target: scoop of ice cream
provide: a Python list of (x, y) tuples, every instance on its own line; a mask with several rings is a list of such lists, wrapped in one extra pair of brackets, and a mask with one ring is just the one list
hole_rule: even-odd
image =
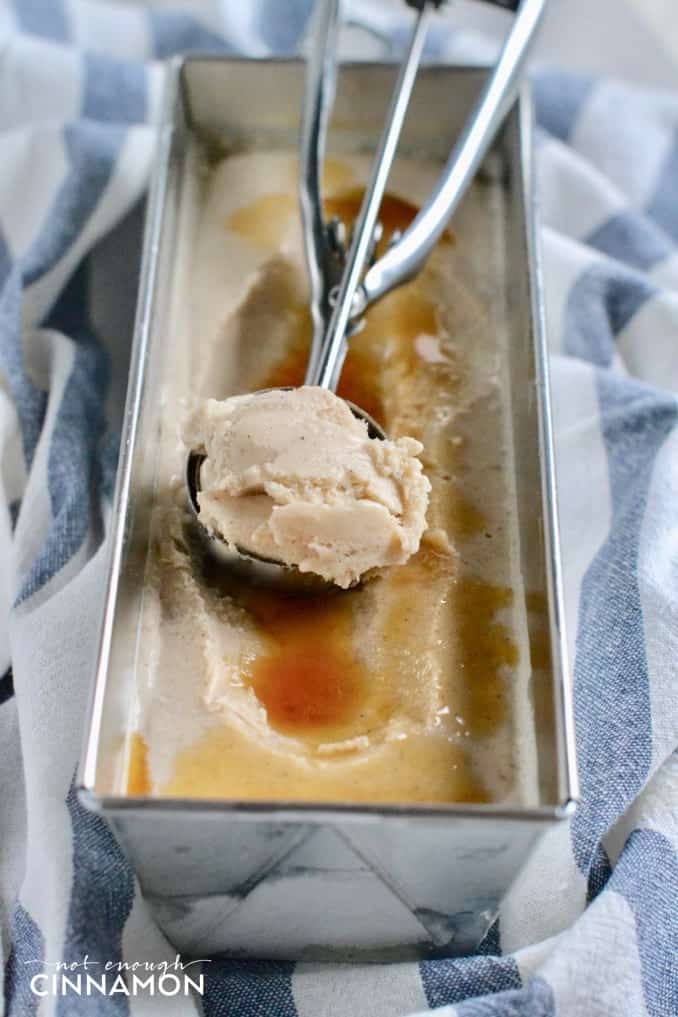
[(186, 433), (189, 445), (206, 454), (201, 470), (201, 490), (198, 497), (200, 519), (205, 527), (231, 545), (296, 566), (301, 572), (313, 572), (345, 589), (371, 569), (405, 562), (418, 549), (425, 526), (430, 484), (417, 457), (423, 446), (413, 438), (403, 437), (393, 441), (369, 438), (366, 422), (356, 419), (345, 402), (327, 390), (306, 386), (289, 390), (274, 389), (221, 401), (209, 400), (194, 414)]

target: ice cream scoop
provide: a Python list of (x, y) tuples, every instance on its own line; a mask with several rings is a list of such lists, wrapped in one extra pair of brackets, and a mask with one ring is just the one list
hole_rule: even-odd
[[(349, 422), (354, 421), (367, 442), (386, 441), (382, 427), (360, 408), (334, 396), (346, 351), (346, 341), (364, 308), (355, 300), (362, 270), (374, 257), (378, 232), (376, 219), (407, 107), (425, 37), (425, 10), (420, 12), (407, 55), (400, 72), (388, 120), (349, 249), (345, 251), (343, 224), (323, 222), (319, 185), (326, 133), (333, 99), (339, 19), (339, 0), (319, 4), (314, 44), (308, 64), (302, 119), (300, 199), (304, 237), (311, 288), (311, 306), (314, 330), (304, 387), (326, 392), (324, 397), (343, 407), (345, 438), (350, 432)], [(210, 513), (211, 501), (206, 499), (206, 515), (202, 507), (202, 472), (209, 457), (193, 444), (187, 460), (186, 480), (189, 502), (213, 551), (231, 567), (248, 570), (271, 582), (296, 583), (303, 570), (333, 581), (332, 570), (339, 576), (338, 585), (351, 585), (366, 569), (356, 570), (357, 548), (353, 546), (353, 567), (334, 569), (320, 566), (320, 545), (317, 531), (314, 536), (315, 550), (308, 546), (317, 568), (311, 568), (309, 555), (287, 554), (288, 561), (277, 553), (285, 541), (262, 540), (263, 530), (244, 531), (229, 525), (226, 533)], [(322, 432), (322, 420), (305, 418), (308, 441)], [(249, 397), (254, 408), (273, 390), (264, 390)], [(346, 555), (347, 541), (335, 539), (335, 552)], [(383, 452), (385, 458), (398, 445), (389, 442)], [(392, 536), (387, 525), (380, 540), (388, 542)], [(326, 555), (330, 555), (329, 527), (325, 535)], [(375, 565), (386, 556), (371, 554)], [(364, 505), (359, 513), (354, 512), (354, 521), (367, 510)], [(324, 455), (330, 459), (333, 451), (328, 448)]]
[(188, 441), (205, 456), (200, 465), (200, 490), (195, 492), (198, 518), (209, 533), (237, 552), (253, 555), (262, 561), (279, 562), (343, 588), (354, 585), (373, 569), (406, 562), (418, 549), (425, 526), (430, 484), (417, 457), (423, 448), (417, 440), (405, 436), (393, 441), (370, 435), (365, 421), (353, 415), (346, 402), (324, 388), (304, 386), (294, 389), (272, 389), (219, 401), (210, 399), (194, 413), (188, 425)]
[[(307, 68), (301, 134), (300, 207), (310, 282), (313, 334), (305, 385), (335, 393), (346, 352), (347, 340), (370, 304), (417, 273), (437, 241), (479, 167), (515, 96), (521, 68), (543, 11), (545, 0), (516, 0), (517, 16), (497, 63), (431, 197), (402, 236), (390, 237), (387, 253), (375, 261), (376, 240), (379, 235), (378, 216), (424, 46), (428, 19), (438, 0), (416, 0), (417, 14), (412, 34), (398, 76), (360, 212), (352, 230), (350, 246), (346, 250), (340, 222), (324, 223), (319, 180), (334, 91), (339, 20), (339, 0), (324, 0), (318, 5), (313, 42)], [(259, 549), (244, 546), (235, 539), (221, 539), (218, 527), (205, 530), (215, 550), (231, 564), (263, 570), (269, 578), (288, 580), (299, 575), (299, 562), (287, 562), (273, 554), (277, 545), (264, 542)], [(200, 496), (204, 456), (194, 447), (187, 461), (187, 484), (190, 503), (202, 525)], [(347, 403), (350, 413), (378, 438), (386, 438), (380, 428), (360, 408)], [(315, 430), (315, 422), (308, 423), (309, 438)], [(253, 394), (255, 400), (266, 394)]]

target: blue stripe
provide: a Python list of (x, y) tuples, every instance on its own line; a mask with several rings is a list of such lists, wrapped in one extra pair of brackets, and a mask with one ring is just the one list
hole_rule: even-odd
[(596, 84), (596, 80), (593, 76), (576, 75), (561, 71), (542, 71), (534, 77), (534, 96), (538, 123), (553, 136), (565, 142), (570, 138), (581, 110)]
[(150, 10), (148, 14), (153, 53), (157, 58), (165, 58), (185, 52), (216, 53), (230, 53), (235, 51), (221, 37), (207, 28), (194, 17), (184, 12), (169, 10)]
[(18, 901), (11, 916), (9, 932), (11, 946), (4, 973), (4, 1006), (5, 1017), (32, 1017), (36, 1014), (39, 998), (31, 992), (30, 983), (32, 976), (44, 972), (44, 938), (38, 926), (23, 906)]
[(598, 844), (591, 862), (588, 874), (587, 895), (587, 904), (590, 904), (606, 887), (611, 877), (612, 869), (608, 856), (602, 844)]
[[(61, 959), (67, 963), (82, 962), (86, 953), (98, 972), (103, 972), (105, 962), (116, 964), (122, 961), (122, 933), (134, 901), (134, 879), (131, 869), (110, 829), (101, 817), (90, 812), (80, 805), (73, 783), (66, 799), (71, 820), (73, 840), (73, 877), (70, 902)], [(97, 997), (94, 1006), (91, 998), (71, 993), (57, 998), (56, 1012), (59, 1017), (91, 1017), (93, 1012), (102, 1017), (129, 1013), (129, 1001), (123, 996)]]
[(8, 507), (12, 532), (16, 529), (18, 519), (21, 507), (21, 499), (15, 499), (10, 502)]
[(636, 212), (628, 210), (619, 213), (593, 232), (585, 242), (607, 256), (642, 271), (648, 271), (672, 254), (673, 247), (666, 236), (650, 220)]
[(471, 997), (503, 992), (521, 987), (521, 978), (515, 961), (509, 957), (478, 957), (447, 960), (425, 961), (420, 963), (421, 978), (428, 1005), (432, 1008), (456, 1004)]
[(102, 496), (110, 502), (113, 496), (117, 471), (119, 452), (119, 434), (108, 431), (102, 440), (99, 457), (100, 463), (101, 487)]
[[(25, 370), (21, 332), (21, 276), (19, 267), (12, 264), (12, 257), (2, 229), (0, 229), (0, 366), (5, 376), (18, 415), (26, 464), (30, 466), (42, 427), (46, 405), (46, 394), (34, 386)], [(12, 518), (13, 528), (16, 521)]]
[(652, 730), (648, 676), (638, 578), (639, 539), (656, 456), (678, 421), (678, 405), (673, 398), (659, 397), (653, 389), (600, 370), (597, 379), (602, 431), (607, 452), (612, 506), (611, 532), (587, 571), (581, 589), (574, 673), (574, 699), (580, 767), (582, 802), (572, 822), (574, 857), (585, 876), (595, 863), (600, 840), (647, 780), (651, 758)]
[(4, 232), (0, 225), (0, 288), (3, 287), (10, 274), (12, 267), (12, 258), (9, 247), (5, 237)]
[(87, 264), (83, 262), (61, 296), (46, 324), (71, 336), (75, 342), (74, 362), (56, 417), (50, 443), (47, 468), (47, 476), (52, 516), (52, 522), (44, 543), (22, 586), (17, 603), (24, 601), (56, 574), (77, 551), (97, 520), (99, 476), (97, 452), (105, 427), (104, 403), (108, 379), (108, 361), (104, 350), (94, 339), (86, 317), (87, 295)]
[(301, 0), (301, 2), (280, 4), (280, 0), (261, 0), (256, 6), (257, 16), (256, 31), (271, 53), (291, 55), (297, 53), (313, 4), (308, 0)]
[(216, 960), (203, 967), (204, 983), (203, 1007), (205, 1017), (273, 1017), (297, 1017), (291, 982), (294, 964), (289, 962), (252, 962), (228, 960)]
[(655, 193), (647, 208), (648, 214), (678, 243), (678, 197), (677, 193), (678, 169), (678, 132), (677, 132), (672, 146), (663, 166), (656, 185)]
[(16, 19), (22, 31), (60, 42), (69, 42), (69, 25), (65, 10), (64, 0), (14, 0), (14, 8)]
[(479, 946), (476, 952), (481, 955), (490, 956), (501, 956), (501, 943), (500, 920), (498, 917), (488, 931)]
[[(534, 977), (524, 989), (506, 991), (491, 997), (469, 1000), (456, 1007), (457, 1017), (556, 1017), (556, 1008), (553, 993), (549, 985), (541, 977)], [(570, 1017), (564, 1013), (562, 1017)]]
[(79, 236), (98, 204), (111, 178), (126, 132), (122, 126), (108, 124), (104, 125), (88, 121), (65, 127), (63, 132), (64, 144), (69, 162), (68, 172), (45, 218), (45, 225), (32, 245), (22, 265), (24, 284), (30, 285), (56, 265)]
[(584, 271), (572, 288), (566, 304), (564, 329), (564, 352), (602, 367), (608, 367), (613, 359), (615, 339), (647, 300), (657, 293), (657, 289), (651, 285), (640, 275), (611, 262), (595, 263)]
[(19, 420), (24, 455), (27, 467), (30, 468), (42, 428), (47, 404), (47, 394), (35, 386), (26, 371), (21, 333), (21, 278), (19, 269), (16, 265), (0, 291), (0, 366), (5, 376)]
[(609, 886), (624, 897), (634, 913), (646, 1008), (650, 1017), (674, 1017), (678, 1012), (678, 860), (675, 848), (660, 832), (647, 829), (640, 829), (632, 832), (617, 863)]
[(84, 78), (82, 104), (82, 116), (88, 119), (131, 124), (144, 122), (147, 114), (146, 74), (141, 64), (115, 59), (105, 54), (88, 52), (83, 55)]
[(0, 679), (0, 705), (6, 702), (14, 696), (14, 690), (13, 673), (11, 665)]

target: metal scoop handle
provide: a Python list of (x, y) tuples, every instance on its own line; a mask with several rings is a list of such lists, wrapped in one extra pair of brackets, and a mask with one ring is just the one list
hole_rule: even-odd
[(373, 233), (414, 84), (425, 40), (430, 7), (425, 3), (418, 13), (406, 56), (401, 66), (382, 135), (358, 218), (353, 231), (353, 239), (348, 252), (342, 278), (336, 294), (331, 297), (333, 308), (322, 346), (315, 362), (309, 362), (305, 383), (335, 390), (345, 355), (345, 339), (353, 316), (354, 300), (372, 244)]
[[(346, 337), (352, 321), (363, 314), (369, 305), (417, 273), (432, 250), (478, 169), (515, 98), (519, 77), (547, 0), (523, 0), (519, 3), (500, 4), (517, 8), (516, 16), (499, 58), (467, 124), (452, 152), (433, 194), (397, 243), (362, 276), (371, 247), (374, 228), (404, 120), (424, 44), (428, 15), (436, 0), (416, 0), (418, 14), (406, 56), (401, 66), (382, 137), (351, 243), (341, 283), (335, 293), (327, 295), (333, 306), (324, 336), (318, 335), (307, 370), (305, 383), (335, 390), (346, 353)], [(338, 0), (326, 0), (326, 8), (334, 8), (334, 16), (338, 18)], [(322, 60), (331, 60), (326, 37)], [(307, 227), (305, 231), (308, 257), (310, 235)]]
[(513, 103), (523, 65), (546, 5), (546, 0), (522, 0), (518, 7), (516, 16), (497, 63), (484, 88), (472, 114), (454, 148), (433, 193), (397, 243), (368, 270), (363, 281), (359, 302), (361, 308), (366, 307), (417, 273), (435, 245), (480, 166), (491, 144)]
[(337, 62), (341, 4), (340, 0), (327, 0), (316, 5), (313, 41), (306, 70), (301, 122), (299, 200), (311, 301), (311, 312), (313, 331), (308, 367), (316, 360), (324, 339), (330, 314), (329, 297), (336, 275), (340, 278), (343, 265), (338, 260), (336, 249), (332, 247), (322, 208), (321, 183), (328, 125), (332, 110), (336, 86)]

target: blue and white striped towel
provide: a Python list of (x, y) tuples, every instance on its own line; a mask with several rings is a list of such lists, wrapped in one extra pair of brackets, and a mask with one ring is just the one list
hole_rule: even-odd
[[(574, 822), (549, 833), (502, 906), (500, 918), (476, 958), (385, 966), (213, 962), (205, 967), (206, 1016), (393, 1017), (447, 1006), (446, 1014), (590, 1017), (675, 1017), (678, 1013), (678, 425), (678, 95), (636, 91), (620, 84), (545, 71), (537, 77), (542, 232), (556, 415), (565, 572), (583, 800)], [(80, 808), (72, 789), (99, 611), (115, 451), (130, 329), (137, 239), (132, 211), (148, 184), (163, 71), (158, 58), (187, 49), (236, 49), (258, 54), (295, 49), (307, 15), (305, 0), (204, 3), (204, 21), (167, 9), (152, 11), (93, 0), (0, 0), (0, 532), (2, 619), (0, 630), (0, 916), (6, 1014), (180, 1014), (196, 1012), (196, 1002), (177, 997), (38, 998), (29, 991), (35, 968), (62, 960), (173, 960), (174, 951), (153, 924), (127, 864), (103, 821)], [(376, 0), (360, 0), (381, 31), (389, 23)], [(459, 41), (439, 38), (434, 47), (442, 56)]]

